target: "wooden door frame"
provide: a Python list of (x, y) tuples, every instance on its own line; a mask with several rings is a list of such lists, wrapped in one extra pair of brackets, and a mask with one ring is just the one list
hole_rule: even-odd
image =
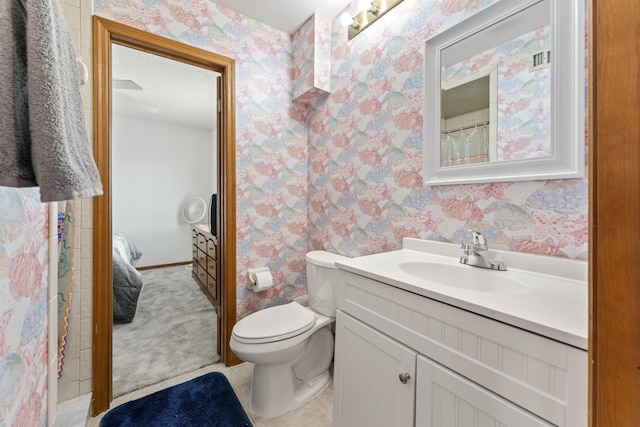
[(638, 55), (638, 39), (640, 32), (640, 5), (637, 0), (590, 0), (589, 43), (590, 47), (589, 98), (590, 172), (589, 251), (590, 317), (589, 340), (590, 372), (589, 402), (591, 427), (636, 426), (640, 419), (640, 163), (640, 59)]
[(220, 336), (222, 342), (220, 356), (222, 362), (227, 366), (239, 363), (239, 359), (229, 349), (228, 343), (236, 318), (236, 207), (235, 160), (236, 138), (235, 109), (235, 60), (94, 15), (93, 22), (94, 72), (94, 154), (104, 189), (104, 195), (94, 199), (93, 288), (93, 356), (92, 377), (93, 383), (92, 414), (96, 415), (108, 409), (112, 400), (112, 264), (111, 159), (111, 118), (112, 44), (115, 43), (221, 73), (223, 90), (221, 96), (222, 119), (220, 126), (221, 137), (218, 158), (218, 186), (219, 256), (222, 312)]

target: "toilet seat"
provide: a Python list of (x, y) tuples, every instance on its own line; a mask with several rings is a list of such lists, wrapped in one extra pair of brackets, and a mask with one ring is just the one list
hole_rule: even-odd
[(272, 307), (256, 312), (242, 319), (234, 326), (232, 334), (236, 341), (243, 343), (256, 344), (274, 342), (284, 340), (301, 334), (313, 328), (316, 322), (316, 316), (312, 311), (307, 309), (296, 302)]

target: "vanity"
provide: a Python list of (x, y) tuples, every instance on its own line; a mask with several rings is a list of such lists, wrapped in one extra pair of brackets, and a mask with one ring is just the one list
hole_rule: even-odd
[[(588, 298), (587, 262), (496, 250), (502, 260), (484, 260), (485, 251), (475, 251), (485, 241), (474, 236), (474, 243), (464, 245), (405, 239), (401, 250), (338, 261), (341, 277), (338, 285), (334, 377), (334, 426), (522, 427), (537, 426), (587, 427), (588, 412)], [(503, 0), (494, 2), (425, 41), (423, 183), (427, 186), (580, 178), (584, 176), (585, 70), (584, 0)], [(470, 220), (460, 228), (484, 227)]]
[(588, 302), (587, 262), (503, 251), (491, 251), (501, 257), (508, 271), (495, 271), (459, 264), (461, 248), (455, 244), (404, 238), (402, 250), (354, 258), (338, 263), (341, 277), (338, 292), (334, 378), (334, 426), (461, 426), (556, 426), (575, 427), (587, 425), (588, 362), (587, 352)]

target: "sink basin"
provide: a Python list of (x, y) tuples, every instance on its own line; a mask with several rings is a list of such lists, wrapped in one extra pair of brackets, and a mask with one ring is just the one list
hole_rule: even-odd
[(397, 265), (399, 269), (404, 272), (417, 278), (435, 283), (441, 285), (457, 288), (463, 290), (491, 293), (510, 294), (526, 293), (530, 289), (525, 283), (510, 276), (509, 271), (496, 271), (463, 265), (454, 265), (430, 262), (404, 262)]

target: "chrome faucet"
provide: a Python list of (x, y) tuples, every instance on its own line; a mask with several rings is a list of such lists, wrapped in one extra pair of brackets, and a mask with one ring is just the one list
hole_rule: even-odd
[(503, 261), (492, 259), (484, 236), (480, 233), (475, 231), (471, 231), (472, 235), (472, 243), (463, 243), (462, 248), (464, 253), (460, 258), (460, 263), (472, 266), (495, 270), (502, 271), (507, 270)]

